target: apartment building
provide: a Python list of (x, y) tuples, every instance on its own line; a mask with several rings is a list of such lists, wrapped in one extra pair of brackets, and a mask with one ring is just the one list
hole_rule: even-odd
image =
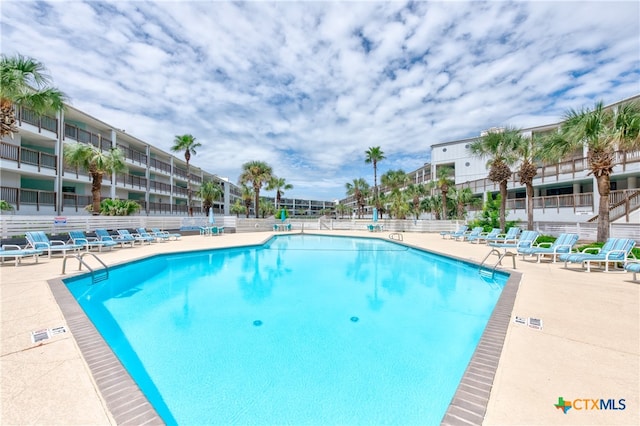
[(137, 201), (141, 207), (140, 214), (187, 215), (187, 185), (190, 178), (193, 194), (193, 215), (204, 215), (202, 199), (194, 195), (204, 181), (214, 181), (221, 185), (225, 196), (214, 203), (214, 212), (221, 214), (229, 214), (229, 207), (239, 196), (240, 191), (229, 181), (190, 164), (190, 177), (187, 176), (185, 161), (129, 134), (80, 111), (74, 107), (68, 106), (55, 117), (38, 116), (26, 108), (18, 109), (19, 131), (11, 138), (6, 136), (0, 143), (0, 198), (10, 203), (14, 208), (16, 214), (33, 215), (63, 215), (86, 214), (85, 207), (91, 203), (91, 178), (85, 170), (67, 167), (63, 160), (63, 148), (66, 143), (81, 142), (91, 144), (103, 150), (117, 147), (123, 152), (127, 166), (126, 172), (103, 177), (101, 198), (115, 198)]
[[(586, 148), (557, 163), (549, 164), (540, 163), (534, 181), (534, 217), (536, 221), (582, 222), (595, 221), (599, 205), (599, 199), (595, 177), (590, 174)], [(499, 186), (487, 178), (488, 172), (485, 159), (474, 157), (469, 150), (469, 145), (484, 134), (480, 131), (476, 137), (434, 144), (431, 147), (431, 162), (408, 174), (412, 183), (428, 183), (435, 180), (439, 169), (445, 166), (453, 170), (453, 179), (457, 188), (470, 188), (478, 197), (485, 197), (487, 193), (499, 194)], [(612, 222), (618, 221), (640, 223), (640, 151), (619, 151), (615, 153), (615, 166), (611, 177), (610, 218)], [(524, 186), (520, 184), (516, 165), (511, 168), (514, 172), (508, 184), (507, 210), (509, 220), (526, 220), (526, 191)], [(554, 123), (547, 125), (522, 129), (522, 134), (528, 137), (540, 136), (557, 130), (561, 123)], [(606, 107), (614, 108), (623, 103), (640, 100), (640, 96), (634, 96)], [(355, 199), (350, 197), (340, 201), (345, 204), (355, 207)], [(485, 131), (499, 131), (499, 129), (489, 129)]]
[[(136, 201), (141, 206), (140, 215), (188, 215), (187, 198), (187, 188), (189, 178), (192, 186), (193, 216), (205, 216), (202, 200), (195, 194), (204, 181), (215, 181), (223, 188), (224, 198), (214, 201), (214, 213), (230, 215), (230, 206), (242, 197), (242, 189), (230, 181), (195, 166), (192, 159), (188, 178), (184, 158), (164, 151), (120, 129), (103, 122), (71, 106), (67, 107), (56, 116), (39, 116), (25, 108), (18, 109), (19, 132), (0, 141), (0, 199), (7, 201), (14, 207), (15, 214), (30, 215), (76, 215), (87, 214), (85, 207), (92, 203), (91, 178), (85, 170), (67, 167), (62, 156), (64, 144), (80, 142), (91, 144), (103, 150), (119, 147), (126, 160), (127, 172), (103, 177), (101, 197)], [(280, 203), (295, 215), (319, 215), (322, 210), (333, 208), (334, 202), (314, 200), (285, 198)]]

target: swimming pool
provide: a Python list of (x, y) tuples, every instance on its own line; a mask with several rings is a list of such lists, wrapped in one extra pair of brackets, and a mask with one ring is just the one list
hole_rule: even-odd
[(110, 281), (91, 286), (88, 276), (64, 280), (75, 297), (164, 420), (169, 423), (248, 424), (322, 424), (439, 423), (461, 377), (508, 276), (497, 273), (495, 282), (482, 280), (474, 266), (383, 240), (305, 235), (280, 236), (261, 246), (158, 256), (111, 269)]

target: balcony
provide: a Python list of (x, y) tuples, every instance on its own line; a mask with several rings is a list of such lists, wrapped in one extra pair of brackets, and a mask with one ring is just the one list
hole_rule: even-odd
[(0, 158), (17, 162), (17, 167), (20, 168), (22, 164), (29, 164), (37, 167), (39, 172), (40, 172), (42, 168), (45, 168), (57, 171), (57, 156), (39, 151), (26, 148), (20, 146), (2, 142), (0, 145)]
[(1, 186), (0, 189), (0, 198), (6, 201), (14, 206), (16, 210), (20, 210), (21, 205), (35, 205), (38, 212), (42, 206), (46, 206), (55, 207), (56, 201), (56, 193), (51, 191), (45, 191)]
[(38, 127), (39, 131), (43, 129), (50, 131), (58, 135), (58, 119), (56, 118), (45, 115), (39, 115), (29, 109), (22, 107), (16, 111), (16, 117), (17, 121), (21, 124), (24, 122), (32, 125)]
[(188, 196), (188, 192), (186, 188), (181, 187), (173, 185), (173, 194), (175, 195)]
[(133, 162), (136, 162), (142, 165), (146, 166), (148, 157), (145, 153), (135, 150), (123, 145), (119, 144), (117, 146), (123, 153), (125, 157)]
[(172, 186), (170, 184), (159, 182), (152, 180), (150, 180), (150, 191), (161, 192), (171, 193)]
[(154, 169), (159, 170), (168, 174), (171, 174), (171, 164), (154, 158), (150, 158), (149, 162), (149, 166)]
[(76, 140), (78, 142), (83, 143), (90, 144), (103, 151), (107, 151), (111, 149), (112, 145), (112, 141), (109, 139), (102, 136), (102, 135), (90, 132), (73, 125), (65, 123), (65, 138)]
[(121, 185), (125, 187), (130, 187), (140, 189), (146, 191), (147, 183), (147, 179), (144, 177), (134, 175), (126, 174), (117, 174), (116, 185)]

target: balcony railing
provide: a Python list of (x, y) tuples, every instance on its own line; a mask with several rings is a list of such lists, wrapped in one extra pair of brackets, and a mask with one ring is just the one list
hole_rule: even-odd
[(48, 130), (58, 135), (58, 122), (57, 118), (52, 117), (45, 115), (38, 115), (33, 111), (27, 108), (22, 107), (16, 111), (17, 119), (19, 123), (24, 122), (36, 126), (39, 130), (43, 129)]
[(103, 136), (99, 134), (87, 131), (69, 123), (65, 123), (64, 130), (65, 128), (65, 138), (76, 140), (78, 142), (83, 143), (90, 144), (104, 151), (108, 151), (112, 146), (112, 142), (110, 139)]
[(174, 176), (179, 177), (185, 180), (187, 179), (187, 176), (186, 171), (183, 170), (178, 168), (174, 168), (173, 172)]
[(22, 205), (35, 205), (38, 212), (42, 206), (55, 206), (56, 200), (56, 193), (51, 191), (44, 191), (20, 188), (4, 187), (3, 185), (0, 189), (0, 198), (15, 206), (16, 210), (19, 210)]
[(117, 184), (121, 184), (125, 186), (128, 186), (144, 190), (146, 190), (147, 183), (147, 179), (144, 177), (134, 175), (126, 174), (117, 174)]
[(163, 192), (170, 193), (171, 191), (172, 186), (170, 184), (159, 182), (152, 180), (150, 180), (150, 190), (153, 191), (158, 191)]
[(27, 164), (37, 166), (39, 171), (43, 168), (51, 169), (57, 172), (57, 156), (39, 151), (26, 148), (20, 146), (2, 142), (0, 145), (0, 158), (18, 162), (17, 167), (20, 168), (21, 164)]
[(187, 196), (188, 194), (188, 193), (187, 189), (182, 187), (176, 186), (174, 184), (173, 189), (173, 194), (178, 195)]
[(130, 148), (124, 145), (118, 144), (117, 147), (122, 151), (126, 158), (132, 160), (130, 161), (136, 162), (142, 165), (147, 165), (147, 155), (141, 152)]
[(171, 174), (171, 165), (168, 163), (154, 158), (150, 158), (149, 163), (150, 167), (154, 168), (161, 171)]

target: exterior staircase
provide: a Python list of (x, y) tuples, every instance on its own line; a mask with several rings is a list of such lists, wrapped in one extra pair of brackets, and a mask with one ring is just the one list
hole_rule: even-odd
[[(611, 200), (610, 206), (609, 208), (610, 222), (613, 222), (626, 216), (626, 221), (628, 222), (630, 213), (640, 208), (640, 190), (628, 190), (624, 192), (624, 196), (616, 200)], [(598, 219), (598, 214), (587, 221), (588, 222), (596, 222)]]

